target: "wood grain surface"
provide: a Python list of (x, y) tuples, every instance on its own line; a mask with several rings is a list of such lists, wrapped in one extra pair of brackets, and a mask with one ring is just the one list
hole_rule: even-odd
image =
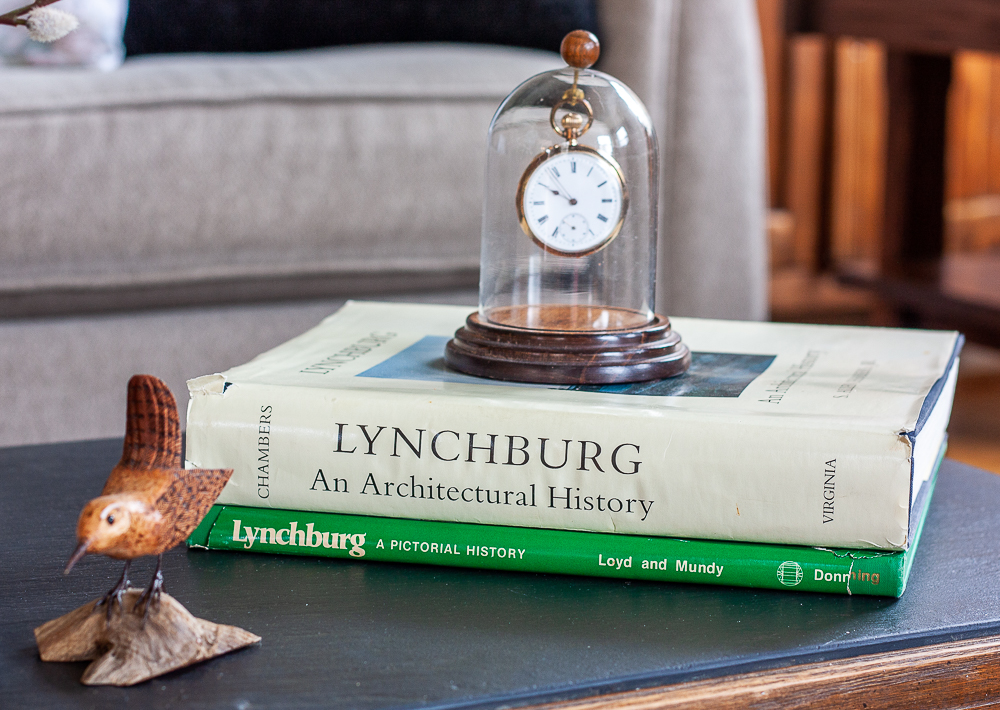
[(260, 637), (237, 627), (217, 624), (193, 616), (176, 600), (164, 592), (147, 617), (135, 611), (142, 590), (130, 588), (125, 595), (121, 611), (107, 617), (102, 608), (96, 607), (96, 599), (33, 630), (41, 659), (52, 662), (92, 661), (81, 678), (82, 684), (128, 686), (137, 684), (166, 673), (260, 642)]
[(127, 422), (122, 458), (110, 473), (100, 496), (86, 503), (80, 515), (77, 528), (78, 549), (67, 568), (67, 572), (83, 552), (104, 554), (115, 558), (128, 560), (147, 555), (158, 555), (180, 544), (200, 522), (232, 475), (232, 469), (211, 470), (181, 468), (181, 436), (176, 401), (166, 384), (152, 375), (134, 375), (129, 381), (127, 395)]
[(1000, 646), (1000, 635), (886, 653), (746, 674), (612, 695), (587, 700), (536, 706), (548, 710), (651, 710), (655, 709), (685, 710), (753, 710), (800, 708), (816, 710), (851, 708), (879, 708), (883, 710), (903, 710), (941, 708), (993, 707), (1000, 703), (1000, 668), (996, 661)]
[(591, 32), (584, 30), (574, 30), (566, 35), (562, 41), (560, 48), (561, 56), (567, 64), (576, 68), (588, 68), (598, 61), (600, 53), (600, 45), (597, 37)]
[(586, 331), (605, 333), (609, 331), (629, 331), (643, 328), (651, 323), (651, 319), (647, 313), (625, 308), (601, 306), (551, 304), (521, 305), (502, 307), (495, 307), (488, 310), (487, 317), (491, 323), (520, 329), (571, 332), (575, 333)]
[[(445, 360), (450, 367), (465, 373), (499, 380), (556, 384), (598, 384), (645, 381), (681, 375), (690, 367), (691, 353), (665, 316), (656, 315), (649, 321), (626, 309), (602, 308), (601, 312), (615, 314), (604, 320), (626, 323), (630, 313), (637, 323), (629, 329), (580, 330), (573, 327), (585, 323), (580, 311), (586, 312), (589, 324), (593, 324), (594, 309), (559, 305), (546, 305), (537, 307), (514, 307), (489, 311), (503, 310), (504, 320), (497, 322), (473, 312), (446, 347)], [(526, 310), (537, 311), (537, 318), (515, 314)], [(533, 323), (534, 329), (504, 323)]]
[(787, 80), (788, 122), (786, 140), (787, 155), (784, 170), (783, 203), (794, 215), (792, 252), (793, 264), (814, 271), (818, 268), (821, 249), (821, 234), (824, 228), (824, 187), (827, 169), (825, 149), (827, 138), (830, 60), (830, 44), (825, 38), (817, 36), (792, 37), (788, 43), (789, 61), (789, 75)]

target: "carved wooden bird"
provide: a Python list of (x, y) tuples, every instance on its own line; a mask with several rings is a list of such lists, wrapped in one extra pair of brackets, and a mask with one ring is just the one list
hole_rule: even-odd
[(100, 496), (85, 505), (79, 518), (77, 529), (78, 546), (68, 562), (65, 574), (87, 553), (98, 553), (126, 561), (121, 579), (97, 604), (106, 604), (109, 619), (115, 600), (121, 607), (121, 599), (128, 586), (128, 572), (132, 558), (157, 554), (158, 560), (152, 580), (136, 602), (135, 609), (142, 605), (147, 616), (150, 602), (157, 600), (163, 587), (162, 554), (185, 540), (208, 511), (232, 474), (232, 470), (182, 469), (181, 439), (176, 402), (168, 387), (159, 379), (148, 375), (134, 375), (128, 383), (126, 432), (122, 458), (112, 471)]

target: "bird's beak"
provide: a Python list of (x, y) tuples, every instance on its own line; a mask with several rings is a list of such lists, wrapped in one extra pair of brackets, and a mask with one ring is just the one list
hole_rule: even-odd
[(69, 560), (63, 574), (68, 574), (76, 563), (87, 553), (87, 548), (89, 543), (89, 539), (80, 543)]

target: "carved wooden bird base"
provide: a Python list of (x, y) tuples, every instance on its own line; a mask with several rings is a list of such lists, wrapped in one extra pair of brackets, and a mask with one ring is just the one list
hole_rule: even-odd
[[(136, 684), (168, 672), (260, 642), (260, 637), (237, 627), (217, 624), (195, 617), (169, 595), (162, 593), (160, 602), (147, 617), (132, 611), (114, 615), (109, 622), (97, 599), (63, 616), (45, 623), (34, 630), (42, 661), (92, 661), (81, 678), (82, 684), (127, 686)], [(139, 605), (140, 589), (126, 589), (121, 601), (125, 609), (133, 610)]]
[[(180, 604), (163, 593), (162, 553), (183, 542), (207, 513), (232, 474), (232, 470), (182, 469), (179, 421), (175, 399), (163, 381), (148, 375), (135, 375), (128, 383), (126, 434), (122, 457), (111, 473), (100, 496), (85, 504), (77, 525), (78, 546), (68, 562), (66, 573), (87, 553), (97, 553), (126, 561), (120, 581), (101, 598), (36, 629), (36, 637), (43, 660), (84, 660), (97, 657), (109, 643), (115, 648), (88, 667), (83, 683), (128, 685), (261, 640), (243, 629), (223, 627), (193, 617)], [(157, 566), (149, 586), (143, 591), (128, 589), (128, 573), (131, 560), (144, 555), (158, 555)], [(215, 642), (222, 629), (225, 642)], [(161, 609), (161, 599), (169, 601)]]

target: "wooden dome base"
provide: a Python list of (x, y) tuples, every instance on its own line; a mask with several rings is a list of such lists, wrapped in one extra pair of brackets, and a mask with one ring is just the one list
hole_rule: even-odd
[(655, 315), (651, 322), (626, 330), (580, 331), (564, 330), (539, 330), (500, 325), (486, 321), (476, 312), (471, 314), (446, 347), (445, 360), (451, 368), (476, 376), (501, 380), (550, 384), (603, 384), (633, 382), (667, 378), (683, 374), (691, 364), (690, 352), (665, 316)]

